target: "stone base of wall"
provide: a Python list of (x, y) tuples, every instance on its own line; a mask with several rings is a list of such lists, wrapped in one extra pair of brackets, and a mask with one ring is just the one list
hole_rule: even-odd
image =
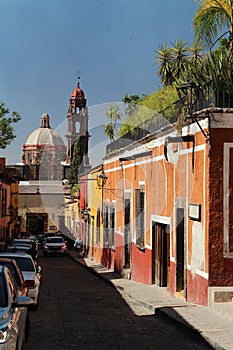
[(208, 290), (208, 304), (209, 308), (216, 312), (232, 319), (233, 311), (233, 286), (228, 286), (230, 287), (209, 287)]

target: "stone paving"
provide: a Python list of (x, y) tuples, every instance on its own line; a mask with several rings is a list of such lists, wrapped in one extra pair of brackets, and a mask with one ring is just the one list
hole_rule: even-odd
[(138, 304), (147, 310), (150, 314), (158, 313), (162, 314), (166, 317), (169, 317), (185, 326), (197, 331), (215, 350), (233, 350), (233, 303), (226, 303), (222, 305), (222, 310), (224, 314), (213, 312), (210, 308), (188, 303), (180, 299), (170, 296), (166, 288), (158, 287), (154, 285), (146, 285), (124, 278), (118, 273), (108, 269), (88, 258), (78, 258), (75, 251), (70, 250), (66, 253), (73, 259), (91, 270), (107, 281), (113, 284), (129, 304)]

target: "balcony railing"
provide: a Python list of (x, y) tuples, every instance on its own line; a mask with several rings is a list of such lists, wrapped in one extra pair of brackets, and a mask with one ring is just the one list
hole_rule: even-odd
[[(171, 105), (157, 113), (153, 114), (151, 118), (146, 120), (134, 128), (132, 132), (128, 132), (122, 137), (117, 139), (106, 146), (106, 155), (116, 151), (129, 145), (133, 142), (137, 141), (143, 138), (148, 135), (153, 133), (167, 126), (171, 125), (175, 123), (187, 104), (186, 95)], [(233, 108), (233, 94), (230, 94), (225, 91), (214, 91), (214, 88), (212, 82), (209, 83), (197, 88), (195, 91), (195, 102), (192, 107), (192, 111), (193, 113), (209, 107), (230, 108)]]

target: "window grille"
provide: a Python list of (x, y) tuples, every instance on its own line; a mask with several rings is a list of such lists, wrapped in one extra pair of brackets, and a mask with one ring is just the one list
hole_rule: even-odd
[(135, 189), (136, 203), (136, 243), (138, 247), (143, 248), (144, 248), (145, 243), (144, 236), (144, 216), (145, 196), (145, 192), (141, 189)]

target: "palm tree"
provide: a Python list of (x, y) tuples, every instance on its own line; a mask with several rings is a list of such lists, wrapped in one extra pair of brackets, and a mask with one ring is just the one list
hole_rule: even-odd
[[(232, 35), (233, 31), (233, 0), (195, 0), (198, 1), (199, 8), (197, 11), (193, 21), (193, 25), (195, 33), (195, 37), (201, 44), (205, 45), (209, 48), (213, 47), (213, 46), (220, 38), (229, 33), (229, 37), (228, 41), (229, 47), (231, 54), (233, 50), (233, 39)], [(222, 31), (225, 27), (228, 30), (222, 34)]]
[(121, 119), (121, 117), (120, 106), (117, 105), (113, 103), (110, 103), (109, 108), (106, 112), (106, 115), (109, 120), (109, 122), (108, 123), (104, 125), (104, 132), (110, 139), (110, 141), (113, 141), (115, 138), (115, 132), (117, 120)]
[(171, 48), (172, 56), (172, 73), (174, 77), (176, 83), (179, 83), (179, 81), (184, 81), (186, 78), (189, 70), (188, 49), (188, 44), (182, 40), (180, 38), (173, 43), (172, 42), (173, 47)]
[(172, 67), (173, 64), (172, 59), (172, 53), (171, 48), (168, 47), (166, 43), (160, 45), (159, 49), (155, 51), (157, 55), (156, 57), (155, 55), (155, 60), (159, 65), (158, 74), (160, 77), (161, 81), (164, 85), (165, 86), (172, 85), (174, 81), (174, 78), (172, 72), (173, 68)]

